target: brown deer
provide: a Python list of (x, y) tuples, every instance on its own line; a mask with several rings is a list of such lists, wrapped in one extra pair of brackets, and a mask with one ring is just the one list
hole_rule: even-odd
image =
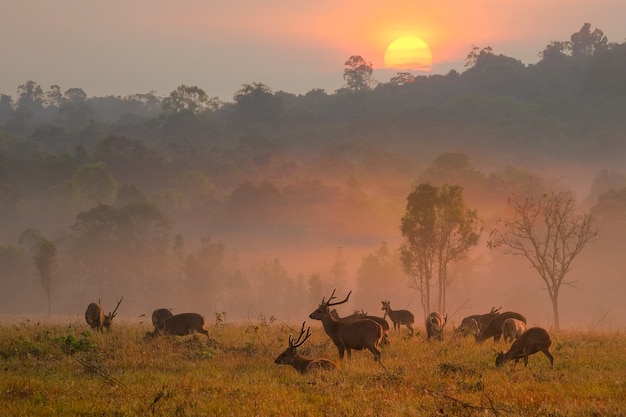
[(198, 332), (204, 334), (208, 337), (209, 335), (208, 331), (203, 328), (204, 324), (204, 319), (202, 315), (195, 313), (183, 313), (174, 315), (164, 320), (163, 325), (163, 333), (169, 335), (175, 335), (182, 336)]
[(538, 327), (532, 327), (527, 330), (513, 343), (511, 347), (506, 353), (500, 352), (497, 355), (496, 362), (496, 366), (499, 367), (503, 366), (507, 361), (514, 359), (516, 363), (523, 358), (526, 367), (528, 364), (528, 356), (540, 352), (544, 353), (550, 361), (552, 369), (554, 359), (549, 350), (552, 342), (548, 333), (545, 329)]
[(436, 338), (439, 340), (443, 340), (443, 331), (444, 327), (447, 322), (447, 313), (444, 317), (438, 312), (430, 312), (426, 318), (425, 322), (427, 334), (427, 339), (430, 339), (432, 337)]
[(173, 316), (172, 310), (165, 308), (160, 308), (153, 311), (152, 316), (152, 322), (155, 328), (155, 332), (161, 331), (163, 330), (164, 322), (167, 319)]
[(389, 316), (394, 325), (394, 330), (399, 329), (402, 324), (406, 326), (410, 331), (412, 335), (414, 331), (412, 326), (414, 322), (414, 315), (410, 311), (406, 310), (392, 310), (390, 306), (390, 302), (391, 301), (387, 300), (382, 302), (382, 306), (381, 310), (385, 310), (385, 317)]
[[(473, 334), (475, 335), (480, 328), (485, 328), (494, 317), (499, 314), (502, 307), (498, 308), (493, 307), (489, 313), (472, 315), (464, 318), (461, 323), (459, 327), (455, 329), (455, 333), (461, 333), (462, 335)], [(478, 326), (478, 329), (474, 329), (472, 320), (474, 320)]]
[(336, 309), (331, 309), (330, 313), (333, 318), (337, 320), (348, 320), (369, 319), (374, 321), (381, 325), (383, 329), (383, 337), (382, 344), (387, 346), (391, 344), (390, 343), (388, 338), (390, 327), (387, 321), (383, 318), (369, 315), (362, 310), (360, 312), (356, 311), (352, 314), (348, 316), (344, 317), (340, 317)]
[(502, 333), (503, 339), (505, 343), (508, 341), (512, 342), (518, 339), (525, 330), (526, 332), (526, 323), (520, 320), (513, 318), (507, 318), (502, 324)]
[(349, 321), (338, 320), (332, 317), (329, 308), (331, 306), (342, 304), (348, 301), (351, 291), (343, 301), (331, 303), (334, 298), (335, 289), (327, 301), (323, 298), (322, 302), (317, 309), (312, 312), (309, 317), (316, 320), (321, 320), (325, 331), (337, 347), (339, 352), (340, 359), (344, 359), (344, 354), (346, 351), (350, 359), (352, 350), (359, 350), (368, 349), (374, 356), (375, 360), (380, 361), (381, 357), (381, 353), (378, 348), (382, 342), (383, 334), (382, 326), (372, 320), (366, 319), (349, 320)]
[(85, 319), (88, 325), (93, 329), (101, 332), (103, 328), (109, 331), (114, 317), (116, 316), (116, 313), (123, 299), (123, 296), (117, 303), (117, 305), (113, 312), (111, 312), (107, 315), (104, 314), (104, 310), (101, 305), (99, 299), (97, 303), (90, 303), (87, 308), (85, 314)]
[(310, 326), (305, 330), (305, 322), (303, 322), (301, 331), (295, 342), (290, 334), (289, 339), (289, 347), (276, 358), (274, 362), (276, 364), (284, 364), (289, 365), (296, 369), (299, 372), (303, 374), (313, 370), (321, 369), (322, 370), (333, 370), (336, 368), (336, 364), (332, 361), (324, 358), (315, 359), (315, 360), (306, 358), (297, 353), (297, 347), (301, 346), (310, 336)]
[(486, 327), (480, 327), (479, 332), (475, 336), (476, 342), (482, 342), (493, 336), (494, 342), (498, 342), (502, 334), (502, 325), (505, 320), (509, 318), (514, 318), (526, 323), (526, 318), (522, 315), (518, 313), (514, 312), (505, 312), (494, 316)]

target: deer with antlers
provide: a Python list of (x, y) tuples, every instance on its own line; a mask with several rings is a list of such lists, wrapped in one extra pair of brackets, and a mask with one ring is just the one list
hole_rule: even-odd
[(276, 358), (274, 362), (276, 364), (283, 364), (290, 365), (302, 374), (315, 370), (333, 370), (336, 368), (336, 364), (332, 361), (324, 358), (314, 359), (309, 359), (302, 356), (297, 352), (297, 348), (303, 344), (310, 337), (310, 326), (305, 330), (305, 322), (303, 322), (299, 335), (295, 341), (290, 334), (289, 339), (289, 347)]
[(85, 319), (88, 325), (93, 329), (98, 331), (102, 331), (104, 327), (109, 332), (114, 317), (116, 316), (116, 313), (124, 297), (121, 297), (117, 304), (117, 305), (113, 312), (111, 312), (107, 315), (104, 314), (104, 310), (101, 305), (99, 299), (97, 303), (91, 303), (89, 304), (85, 313)]
[(339, 352), (339, 358), (343, 360), (345, 352), (351, 357), (351, 351), (368, 349), (374, 356), (375, 360), (380, 362), (381, 354), (379, 348), (382, 342), (384, 332), (382, 326), (374, 321), (369, 319), (361, 319), (346, 321), (336, 319), (331, 315), (329, 307), (345, 303), (348, 301), (351, 291), (343, 301), (333, 302), (335, 290), (334, 290), (327, 302), (324, 297), (318, 308), (311, 313), (309, 317), (316, 320), (321, 320), (325, 331), (337, 347)]

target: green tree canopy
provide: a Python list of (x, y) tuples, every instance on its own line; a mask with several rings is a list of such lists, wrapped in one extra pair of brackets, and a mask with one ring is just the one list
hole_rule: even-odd
[(405, 240), (400, 249), (403, 270), (410, 278), (412, 287), (420, 293), (425, 316), (431, 311), (431, 287), (436, 279), (438, 287), (437, 311), (444, 312), (446, 307), (446, 289), (449, 284), (448, 269), (454, 263), (461, 260), (473, 246), (477, 245), (482, 228), (480, 219), (475, 210), (471, 210), (467, 207), (462, 194), (463, 188), (457, 185), (445, 185), (438, 187), (423, 182), (409, 196), (405, 214), (402, 218), (400, 228)]

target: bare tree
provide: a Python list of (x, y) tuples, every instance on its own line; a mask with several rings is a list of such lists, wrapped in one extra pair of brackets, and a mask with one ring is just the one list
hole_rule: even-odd
[(522, 197), (515, 195), (509, 197), (507, 215), (498, 221), (496, 228), (492, 230), (488, 244), (489, 248), (503, 247), (505, 255), (524, 256), (539, 274), (546, 286), (553, 309), (555, 329), (560, 327), (558, 304), (560, 289), (563, 284), (573, 286), (574, 282), (564, 280), (571, 267), (572, 262), (588, 242), (595, 240), (598, 234), (594, 216), (588, 213), (576, 214), (574, 197), (568, 192), (553, 193), (544, 193), (539, 197), (529, 195)]

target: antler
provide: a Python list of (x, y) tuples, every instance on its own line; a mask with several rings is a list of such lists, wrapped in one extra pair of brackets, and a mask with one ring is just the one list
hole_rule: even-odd
[(117, 303), (117, 305), (113, 312), (111, 314), (111, 318), (114, 318), (116, 316), (116, 312), (118, 309), (123, 299), (123, 295)]
[[(296, 341), (294, 342), (292, 337), (290, 334), (289, 339), (289, 346), (294, 348), (300, 346), (309, 338), (310, 334), (310, 327), (307, 328), (305, 333), (305, 323), (307, 322), (303, 322), (301, 331)], [(301, 340), (303, 335), (305, 336), (303, 340)]]
[(331, 303), (330, 302), (334, 297), (335, 290), (333, 290), (333, 293), (332, 293), (330, 298), (329, 299), (326, 303), (327, 306), (332, 306), (342, 304), (348, 301), (350, 294), (351, 296), (351, 290), (348, 294), (344, 300), (339, 302)]

